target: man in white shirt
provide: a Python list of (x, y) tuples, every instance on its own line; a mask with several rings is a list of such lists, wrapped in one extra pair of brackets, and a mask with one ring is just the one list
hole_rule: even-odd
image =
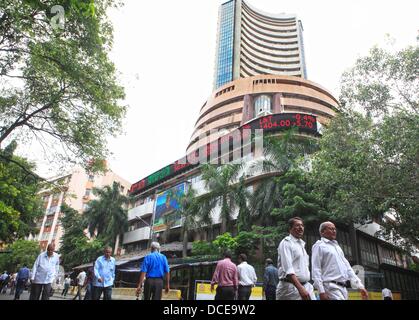
[(59, 258), (58, 254), (54, 252), (55, 247), (56, 246), (52, 243), (47, 246), (47, 251), (40, 254), (37, 258), (33, 266), (31, 276), (31, 285), (30, 300), (39, 300), (42, 291), (42, 300), (49, 300), (52, 290), (51, 284), (57, 275), (59, 270)]
[(77, 282), (78, 290), (76, 296), (72, 299), (75, 300), (77, 299), (78, 296), (79, 300), (81, 300), (81, 295), (82, 289), (84, 286), (86, 278), (86, 273), (83, 269), (78, 275), (77, 278)]
[(294, 217), (288, 221), (288, 228), (290, 235), (284, 238), (280, 243), (278, 249), (278, 273), (279, 281), (276, 292), (276, 300), (315, 300), (315, 297), (313, 287), (309, 282), (310, 278), (309, 263), (309, 257), (305, 249), (305, 243), (302, 239), (304, 232), (304, 225), (302, 219), (298, 217)]
[(365, 289), (360, 279), (357, 277), (336, 240), (336, 226), (331, 222), (323, 222), (320, 226), (319, 231), (322, 238), (313, 245), (312, 254), (312, 275), (314, 282), (314, 286), (319, 290), (320, 300), (348, 300), (348, 293), (346, 287), (346, 283), (350, 281), (352, 286), (360, 290), (363, 299), (368, 299), (368, 293)]
[(239, 282), (238, 293), (238, 300), (249, 300), (251, 295), (252, 287), (257, 283), (257, 277), (255, 271), (253, 267), (247, 263), (247, 256), (244, 254), (240, 254), (238, 258), (239, 264), (237, 267), (238, 271)]
[(387, 288), (385, 288), (382, 290), (382, 294), (383, 300), (393, 300), (393, 298), (391, 290)]

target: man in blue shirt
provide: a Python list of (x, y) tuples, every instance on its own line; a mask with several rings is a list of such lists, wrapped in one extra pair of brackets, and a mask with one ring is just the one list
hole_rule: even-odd
[(97, 258), (94, 268), (94, 274), (95, 278), (93, 284), (93, 300), (100, 300), (103, 291), (104, 296), (103, 300), (111, 300), (112, 288), (114, 283), (115, 275), (115, 258), (111, 257), (112, 251), (112, 247), (106, 247), (104, 251), (104, 255)]
[(22, 293), (26, 283), (27, 283), (28, 280), (30, 275), (30, 272), (26, 265), (27, 264), (23, 264), (23, 267), (19, 269), (16, 280), (17, 284), (16, 285), (16, 289), (15, 293), (14, 300), (19, 300), (20, 298), (21, 293)]
[(137, 296), (141, 295), (142, 289), (142, 285), (146, 274), (146, 278), (144, 286), (144, 300), (161, 300), (162, 292), (164, 284), (164, 277), (166, 280), (165, 290), (167, 294), (170, 288), (169, 283), (170, 280), (169, 267), (167, 259), (164, 255), (159, 252), (160, 248), (160, 244), (157, 242), (152, 242), (151, 247), (151, 253), (146, 256), (142, 264), (139, 282), (137, 288)]
[(47, 247), (47, 251), (40, 254), (37, 258), (33, 266), (32, 271), (31, 280), (32, 284), (31, 285), (30, 300), (39, 300), (42, 291), (42, 300), (48, 300), (52, 293), (52, 289), (51, 285), (54, 280), (58, 274), (59, 268), (59, 259), (58, 254), (54, 252), (55, 246), (52, 242)]

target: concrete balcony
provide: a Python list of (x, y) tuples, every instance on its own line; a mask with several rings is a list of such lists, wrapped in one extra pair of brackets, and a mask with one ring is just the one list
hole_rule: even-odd
[(143, 240), (148, 240), (150, 236), (150, 227), (144, 227), (128, 232), (124, 233), (123, 239), (123, 243), (124, 245), (126, 244), (135, 242)]
[(154, 209), (154, 201), (151, 201), (136, 207), (129, 210), (128, 211), (128, 221), (130, 221), (136, 219), (136, 215), (137, 216), (141, 217), (149, 214), (152, 214)]

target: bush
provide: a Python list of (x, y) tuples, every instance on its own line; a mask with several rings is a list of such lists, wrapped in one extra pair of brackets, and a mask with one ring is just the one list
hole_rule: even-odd
[(234, 253), (237, 247), (237, 242), (235, 238), (231, 236), (232, 235), (228, 232), (218, 236), (217, 237), (213, 242), (213, 244), (217, 249), (218, 253), (223, 254), (224, 251), (228, 250)]

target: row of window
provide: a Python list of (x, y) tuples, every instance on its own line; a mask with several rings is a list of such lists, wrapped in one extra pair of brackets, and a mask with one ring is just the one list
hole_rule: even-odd
[[(247, 21), (245, 16), (243, 16), (242, 22), (246, 27), (259, 34), (265, 36), (273, 38), (286, 39), (288, 39), (297, 38), (296, 29), (292, 30), (279, 31), (279, 30), (272, 33), (265, 32), (261, 30), (256, 29), (251, 23)], [(284, 35), (284, 33), (294, 33), (291, 35)]]
[(224, 89), (217, 92), (215, 96), (216, 97), (217, 97), (228, 92), (235, 90), (235, 86), (233, 85), (234, 86), (230, 86)]

